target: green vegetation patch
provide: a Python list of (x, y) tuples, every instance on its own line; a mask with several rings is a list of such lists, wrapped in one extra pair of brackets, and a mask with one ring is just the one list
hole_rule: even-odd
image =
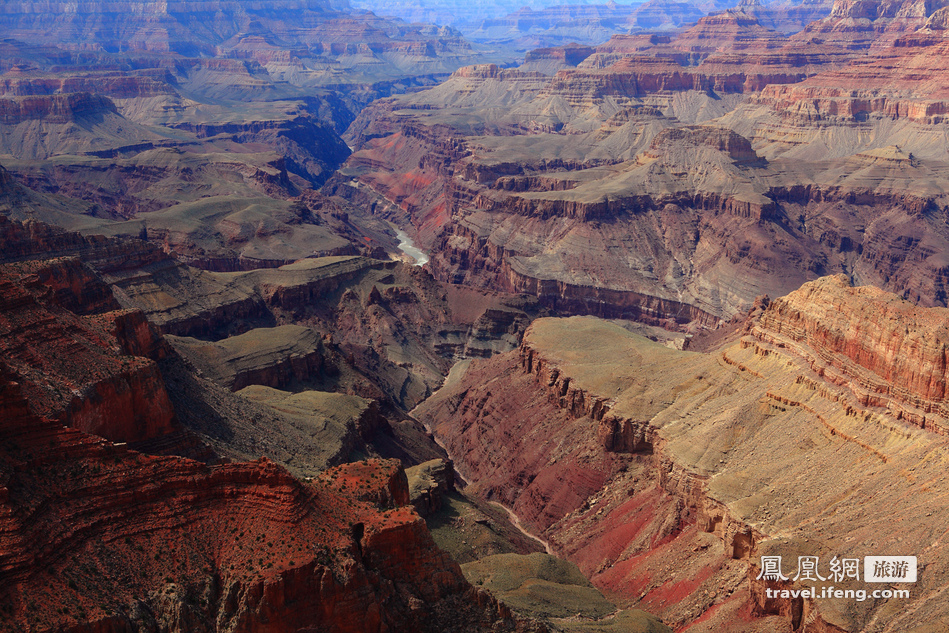
[(660, 621), (657, 617), (637, 608), (618, 612), (614, 616), (605, 618), (594, 622), (572, 622), (558, 621), (553, 625), (565, 633), (672, 633), (672, 629)]
[(529, 555), (501, 554), (463, 565), (462, 569), (469, 581), (484, 588), (514, 609), (536, 617), (552, 618), (580, 617), (598, 619), (614, 613), (615, 608), (582, 574), (577, 566), (567, 561), (543, 553), (534, 553)]

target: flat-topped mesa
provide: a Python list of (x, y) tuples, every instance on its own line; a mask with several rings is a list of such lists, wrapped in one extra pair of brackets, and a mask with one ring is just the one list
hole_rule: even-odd
[(457, 78), (494, 79), (500, 78), (503, 71), (500, 67), (495, 64), (481, 64), (479, 65), (465, 66), (452, 73), (451, 78)]
[(566, 46), (535, 49), (527, 52), (525, 56), (525, 63), (536, 62), (543, 60), (554, 60), (570, 66), (576, 66), (582, 62), (595, 52), (595, 48), (590, 46), (574, 45), (566, 45)]
[(608, 96), (631, 98), (669, 91), (676, 92), (692, 90), (722, 93), (745, 93), (758, 91), (767, 85), (799, 82), (808, 75), (807, 71), (795, 67), (797, 61), (793, 55), (784, 54), (773, 58), (775, 63), (764, 66), (747, 67), (740, 64), (717, 64), (693, 66), (684, 66), (672, 59), (639, 54), (626, 56), (605, 68), (591, 61), (590, 67), (559, 71), (544, 90), (541, 96), (557, 96), (565, 99), (573, 106), (590, 105)]
[(40, 120), (52, 123), (68, 123), (88, 117), (109, 114), (117, 115), (116, 105), (106, 97), (85, 93), (46, 95), (40, 96), (18, 97), (0, 100), (0, 123), (7, 125), (14, 125), (33, 120)]
[(543, 73), (531, 70), (522, 70), (515, 68), (502, 68), (494, 64), (476, 64), (462, 67), (452, 73), (449, 80), (468, 80), (474, 83), (491, 80), (502, 81), (526, 81), (530, 82), (545, 81), (549, 78)]
[(250, 385), (263, 385), (275, 388), (284, 388), (291, 384), (308, 381), (319, 375), (324, 366), (324, 350), (320, 333), (313, 329), (295, 325), (283, 325), (273, 328), (255, 328), (245, 333), (230, 337), (216, 343), (207, 343), (193, 339), (172, 337), (172, 342), (178, 351), (213, 379), (235, 392)]
[[(728, 129), (708, 126), (688, 126), (663, 130), (654, 139), (649, 149), (639, 156), (640, 168), (653, 171), (654, 178), (644, 174), (639, 187), (628, 186), (607, 196), (592, 187), (575, 187), (576, 183), (564, 178), (546, 180), (542, 177), (500, 177), (494, 183), (493, 190), (478, 192), (455, 182), (449, 192), (449, 201), (458, 209), (467, 207), (493, 212), (540, 218), (560, 217), (580, 220), (585, 222), (661, 210), (668, 204), (760, 219), (774, 216), (776, 205), (750, 184), (737, 194), (734, 187), (727, 191), (717, 182), (699, 185), (684, 178), (670, 180), (661, 176), (672, 172), (688, 172), (692, 165), (702, 163), (751, 167), (763, 167), (767, 164), (753, 149), (748, 139)], [(504, 195), (497, 190), (522, 192), (531, 184), (539, 186), (523, 195)], [(557, 192), (569, 190), (574, 192), (561, 195)], [(663, 185), (655, 184), (661, 178)]]
[(753, 326), (751, 337), (743, 340), (745, 346), (761, 343), (787, 348), (809, 361), (812, 368), (826, 379), (850, 387), (863, 406), (888, 407), (894, 415), (911, 423), (941, 434), (949, 434), (949, 404), (946, 399), (949, 382), (949, 310), (942, 308), (921, 308), (892, 294), (870, 286), (851, 287), (843, 274), (810, 282), (785, 297), (773, 301)]
[(673, 49), (690, 54), (688, 60), (694, 63), (717, 51), (736, 50), (751, 47), (760, 50), (779, 47), (785, 43), (786, 36), (762, 27), (755, 15), (741, 10), (728, 10), (721, 13), (711, 15), (701, 18), (696, 25), (682, 33), (673, 44)]
[(0, 94), (11, 96), (68, 95), (75, 93), (91, 93), (119, 99), (152, 97), (162, 95), (172, 95), (176, 93), (168, 82), (169, 77), (160, 77), (168, 72), (160, 68), (158, 72), (141, 71), (145, 75), (123, 75), (108, 73), (102, 75), (67, 77), (6, 77), (0, 80)]
[(683, 147), (709, 147), (725, 154), (736, 163), (763, 163), (763, 159), (756, 153), (748, 139), (728, 129), (714, 126), (686, 126), (675, 128), (668, 128), (659, 132), (652, 142), (649, 150), (645, 153), (645, 157), (652, 158), (658, 158), (667, 153), (670, 148)]

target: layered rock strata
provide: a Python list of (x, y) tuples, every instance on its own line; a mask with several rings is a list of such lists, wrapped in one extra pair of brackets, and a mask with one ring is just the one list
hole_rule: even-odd
[(360, 202), (403, 227), (430, 253), (432, 270), (442, 280), (529, 292), (560, 314), (585, 313), (698, 329), (747, 311), (758, 294), (783, 295), (821, 275), (844, 273), (860, 284), (872, 284), (926, 305), (945, 305), (945, 233), (940, 219), (947, 205), (946, 156), (943, 137), (944, 7), (903, 1), (872, 9), (841, 1), (826, 18), (791, 36), (763, 28), (756, 3), (707, 17), (678, 34), (618, 36), (549, 78), (527, 70), (480, 66), (460, 70), (436, 89), (378, 102), (360, 116), (349, 132), (355, 152), (327, 190)]
[(370, 465), (348, 476), (359, 479), (358, 488), (385, 491), (379, 506), (362, 501), (323, 480), (305, 486), (268, 460), (210, 468), (187, 459), (149, 457), (32, 415), (20, 389), (4, 369), (0, 400), (0, 493), (0, 595), (5, 606), (0, 615), (0, 631), (45, 627), (64, 631), (197, 630), (255, 631), (260, 629), (303, 630), (316, 624), (329, 631), (541, 630), (511, 617), (507, 609), (465, 581), (457, 564), (435, 547), (422, 519), (403, 505), (408, 499), (404, 473), (392, 480), (391, 465)]
[[(69, 426), (119, 442), (146, 441), (180, 429), (156, 364), (167, 352), (167, 345), (153, 332), (141, 313), (120, 310), (106, 287), (75, 260), (5, 264), (0, 271), (2, 278), (3, 323), (0, 339), (4, 348), (4, 363), (20, 383), (36, 414), (56, 419)], [(63, 307), (78, 303), (90, 314), (80, 316)]]
[(946, 402), (947, 369), (946, 338), (949, 333), (949, 312), (938, 308), (924, 309), (871, 286), (851, 288), (845, 277), (837, 276), (810, 283), (791, 295), (772, 302), (752, 329), (752, 336), (757, 340), (781, 348), (787, 348), (810, 362), (812, 368), (826, 380), (849, 388), (864, 407), (884, 407), (897, 418), (940, 434), (947, 434), (945, 426), (949, 413)]
[[(788, 579), (798, 556), (818, 556), (822, 578), (832, 557), (867, 557), (871, 551), (915, 552), (925, 570), (939, 569), (943, 555), (932, 543), (934, 508), (942, 507), (939, 456), (945, 452), (939, 390), (944, 378), (938, 333), (944, 319), (940, 309), (921, 309), (872, 288), (850, 288), (841, 278), (825, 278), (759, 310), (744, 339), (707, 354), (677, 352), (651, 344), (615, 326), (587, 318), (534, 321), (519, 353), (477, 364), (417, 412), (434, 430), (476, 492), (511, 506), (523, 521), (579, 566), (606, 593), (655, 612), (682, 631), (810, 630), (861, 631), (873, 623), (895, 630), (939, 622), (946, 614), (911, 591), (911, 598), (858, 602), (839, 599), (768, 598), (765, 588), (800, 588), (800, 584), (765, 584), (760, 578), (760, 555), (782, 555)], [(947, 581), (944, 573), (926, 572), (914, 589), (940, 591)], [(912, 370), (886, 372), (887, 358), (915, 357)], [(850, 580), (846, 588), (863, 588)]]

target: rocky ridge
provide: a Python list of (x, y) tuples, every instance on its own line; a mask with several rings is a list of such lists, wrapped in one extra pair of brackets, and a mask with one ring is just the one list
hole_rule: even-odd
[[(447, 447), (461, 473), (477, 483), (476, 492), (506, 504), (607, 593), (653, 611), (683, 631), (759, 631), (818, 626), (835, 631), (864, 631), (871, 621), (894, 630), (940, 621), (946, 614), (914, 599), (867, 604), (829, 599), (767, 599), (758, 571), (760, 555), (817, 556), (825, 563), (836, 556), (865, 556), (869, 550), (915, 551), (926, 569), (935, 569), (942, 553), (931, 545), (925, 514), (938, 505), (938, 469), (926, 456), (945, 452), (937, 390), (944, 380), (939, 343), (921, 344), (942, 321), (940, 309), (920, 309), (872, 288), (851, 288), (840, 278), (824, 278), (758, 310), (742, 340), (706, 354), (675, 352), (641, 340), (616, 326), (589, 318), (535, 321), (518, 353), (472, 366), (461, 380), (417, 411)], [(916, 354), (915, 371), (883, 377), (886, 358)], [(486, 439), (511, 436), (511, 420), (519, 420), (515, 441), (491, 443), (500, 449), (485, 454)], [(892, 511), (885, 517), (868, 516), (867, 506), (884, 502)], [(913, 530), (894, 529), (893, 514), (913, 518)], [(924, 587), (939, 588), (946, 579), (938, 573), (925, 575)], [(933, 403), (924, 418), (911, 415), (926, 399)], [(841, 476), (831, 482), (821, 475), (825, 463)], [(907, 481), (894, 475), (905, 468), (916, 474)], [(816, 313), (837, 313), (819, 326)]]
[[(12, 631), (43, 624), (69, 631), (128, 631), (162, 627), (170, 631), (221, 630), (250, 631), (264, 625), (292, 631), (318, 620), (328, 630), (495, 630), (539, 630), (513, 618), (503, 606), (466, 583), (457, 565), (436, 549), (423, 523), (412, 510), (398, 506), (409, 496), (404, 482), (382, 509), (366, 503), (324, 482), (304, 486), (268, 460), (210, 468), (187, 459), (148, 457), (31, 415), (16, 383), (5, 376), (1, 396), (3, 487), (0, 537), (4, 541), (2, 566), (4, 605), (0, 627)], [(382, 464), (360, 472), (363, 486), (377, 487), (388, 473)]]
[[(619, 316), (701, 329), (749, 309), (758, 294), (782, 295), (822, 275), (843, 273), (861, 284), (873, 284), (925, 305), (945, 305), (942, 214), (946, 206), (945, 155), (940, 141), (943, 119), (938, 77), (944, 71), (940, 7), (903, 1), (856, 19), (843, 3), (828, 17), (791, 36), (763, 28), (752, 4), (707, 17), (677, 35), (618, 35), (554, 77), (485, 66), (463, 69), (435, 89), (379, 102), (360, 116), (349, 131), (355, 152), (326, 188), (336, 196), (372, 201), (375, 212), (403, 225), (430, 254), (430, 267), (441, 280), (529, 292), (562, 312)], [(864, 20), (875, 35), (865, 38), (846, 26)], [(889, 44), (871, 45), (882, 32), (893, 36)]]

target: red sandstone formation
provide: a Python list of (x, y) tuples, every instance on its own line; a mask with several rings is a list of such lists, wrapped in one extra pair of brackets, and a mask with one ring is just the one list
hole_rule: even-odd
[[(120, 311), (109, 293), (103, 297), (103, 285), (73, 259), (60, 262), (6, 264), (2, 271), (2, 334), (0, 340), (4, 350), (4, 363), (17, 379), (35, 414), (58, 420), (75, 428), (119, 442), (134, 442), (153, 439), (176, 430), (175, 416), (154, 360), (166, 353), (164, 343), (158, 342), (141, 314)], [(88, 300), (85, 283), (93, 278), (90, 291), (105, 299), (103, 308), (112, 308), (112, 312), (99, 312)], [(78, 302), (94, 314), (79, 316), (57, 305)], [(67, 292), (67, 300), (56, 301), (56, 295)], [(49, 296), (55, 303), (44, 305), (44, 296)], [(62, 281), (71, 282), (71, 287), (61, 288)]]
[(947, 399), (947, 339), (949, 335), (949, 311), (935, 308), (925, 309), (871, 286), (851, 288), (844, 275), (811, 282), (785, 298), (774, 300), (761, 315), (751, 332), (755, 339), (780, 347), (785, 347), (808, 360), (814, 370), (827, 380), (850, 388), (862, 406), (888, 408), (896, 417), (938, 433), (946, 434), (945, 420), (949, 418)]
[(0, 630), (13, 632), (41, 627), (67, 631), (123, 631), (160, 626), (163, 630), (302, 631), (317, 624), (328, 632), (528, 630), (529, 625), (515, 621), (505, 607), (466, 583), (457, 564), (435, 547), (422, 520), (408, 507), (404, 473), (389, 497), (391, 472), (369, 464), (360, 469), (359, 490), (385, 490), (385, 504), (373, 507), (321, 480), (305, 486), (268, 461), (212, 467), (184, 459), (145, 456), (31, 414), (19, 386), (4, 369), (0, 390), (0, 563)]
[[(816, 555), (826, 562), (835, 554), (873, 549), (914, 549), (928, 565), (941, 565), (942, 554), (929, 548), (928, 528), (907, 532), (907, 523), (893, 523), (894, 514), (925, 524), (942, 503), (943, 488), (932, 490), (942, 471), (926, 457), (944, 451), (945, 309), (923, 309), (874, 288), (851, 288), (842, 277), (819, 279), (782, 299), (760, 303), (747, 337), (708, 354), (677, 353), (637, 338), (614, 325), (587, 319), (534, 322), (519, 353), (472, 365), (467, 374), (417, 410), (452, 454), (460, 473), (473, 483), (471, 490), (512, 507), (528, 527), (540, 533), (609, 595), (621, 596), (687, 631), (753, 631), (799, 629), (804, 621), (826, 631), (861, 631), (872, 621), (899, 630), (942, 620), (945, 610), (903, 600), (904, 611), (850, 601), (766, 598), (764, 581), (757, 579), (760, 555)], [(894, 512), (878, 519), (867, 512), (875, 503), (884, 503)], [(926, 469), (907, 481), (898, 473)], [(930, 578), (932, 588), (943, 587), (943, 578)], [(828, 481), (824, 468), (839, 474)], [(770, 588), (797, 588), (791, 583)]]

